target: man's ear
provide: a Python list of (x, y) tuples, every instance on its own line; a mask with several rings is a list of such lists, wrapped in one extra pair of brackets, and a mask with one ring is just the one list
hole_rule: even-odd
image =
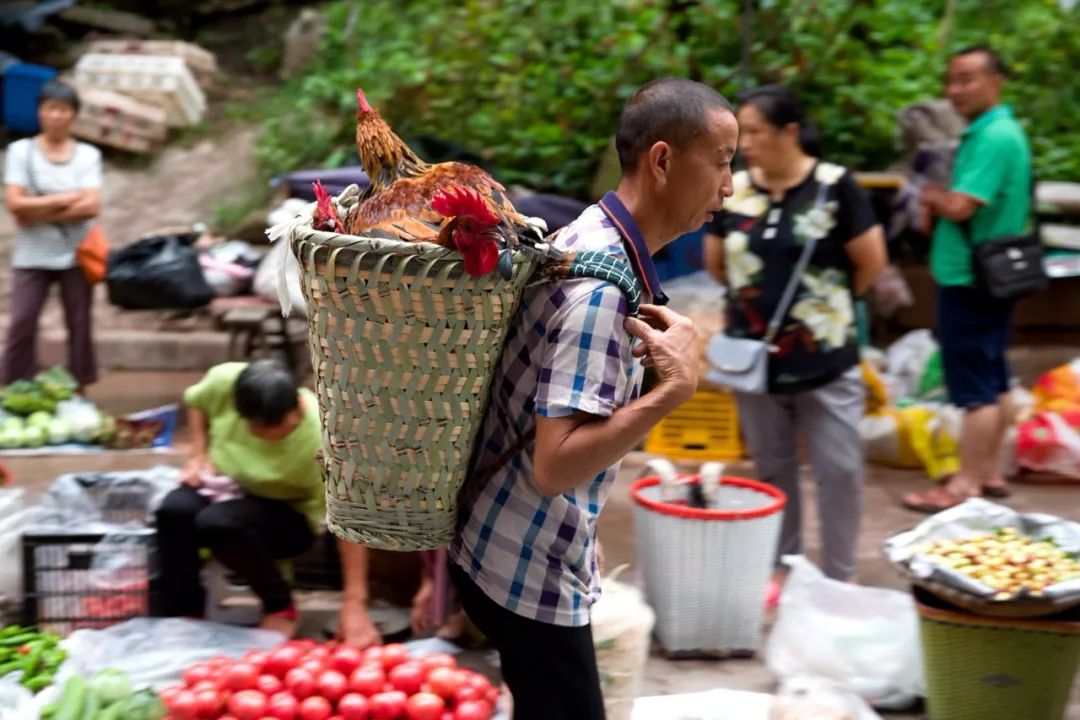
[(664, 141), (656, 141), (647, 152), (648, 168), (650, 173), (658, 183), (665, 183), (671, 168), (672, 154), (672, 149), (670, 145)]

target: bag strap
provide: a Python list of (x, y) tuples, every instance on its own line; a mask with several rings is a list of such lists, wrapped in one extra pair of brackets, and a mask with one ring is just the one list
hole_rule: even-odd
[[(768, 345), (772, 345), (789, 310), (796, 293), (804, 272), (816, 248), (818, 238), (812, 234), (807, 240), (789, 279), (788, 283), (769, 323), (763, 340)], [(826, 201), (829, 185), (820, 181), (814, 206), (814, 210), (822, 209)]]
[[(629, 315), (636, 316), (639, 310), (642, 292), (641, 284), (629, 263), (602, 250), (578, 252), (571, 261), (566, 277), (598, 279), (613, 284), (623, 292), (627, 301)], [(527, 448), (536, 437), (535, 424), (527, 433), (519, 434), (514, 443), (489, 465), (476, 472), (468, 481), (481, 487), (497, 473), (507, 466), (519, 453)], [(552, 242), (555, 238), (557, 233), (549, 237)]]

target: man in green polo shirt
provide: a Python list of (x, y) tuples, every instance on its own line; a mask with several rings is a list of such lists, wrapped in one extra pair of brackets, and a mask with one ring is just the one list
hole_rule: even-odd
[(951, 188), (927, 187), (921, 198), (926, 220), (934, 223), (930, 265), (938, 287), (938, 328), (946, 384), (953, 403), (965, 410), (960, 442), (960, 470), (944, 486), (904, 497), (906, 507), (932, 513), (955, 505), (972, 496), (1005, 497), (1008, 493), (1002, 471), (1005, 433), (1013, 417), (1007, 394), (1011, 376), (1005, 359), (1013, 302), (994, 299), (975, 287), (972, 246), (990, 239), (1021, 234), (1027, 229), (1030, 213), (1032, 172), (1030, 147), (1026, 135), (1009, 107), (999, 102), (1007, 71), (1001, 57), (988, 47), (978, 45), (955, 54), (949, 63), (946, 93), (956, 110), (970, 121), (956, 155)]

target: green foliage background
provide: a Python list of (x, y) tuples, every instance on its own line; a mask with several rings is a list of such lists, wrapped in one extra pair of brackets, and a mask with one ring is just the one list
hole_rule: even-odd
[(329, 29), (319, 55), (306, 76), (283, 87), (263, 107), (264, 130), (257, 148), (262, 169), (269, 174), (317, 164), (339, 165), (351, 154), (356, 87), (361, 87), (403, 136), (429, 135), (459, 143), (482, 155), (504, 181), (584, 197), (616, 124), (622, 103), (644, 82), (662, 75), (694, 76), (732, 97), (743, 87), (783, 81), (797, 88), (823, 132), (829, 157), (859, 169), (883, 169), (895, 156), (895, 112), (906, 104), (939, 94), (948, 52), (969, 44), (986, 43), (1000, 49), (1015, 73), (1006, 94), (1031, 134), (1040, 177), (1080, 180), (1080, 134), (1073, 125), (1080, 114), (1080, 87), (1074, 72), (1080, 65), (1080, 5), (1067, 12), (1054, 0), (754, 0), (749, 76), (739, 73), (744, 17), (740, 0), (351, 0), (327, 5)]

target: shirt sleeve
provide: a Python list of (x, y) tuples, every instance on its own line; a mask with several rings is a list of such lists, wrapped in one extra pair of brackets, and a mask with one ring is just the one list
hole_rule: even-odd
[(102, 187), (102, 163), (100, 150), (92, 145), (84, 144), (87, 158), (80, 174), (78, 181), (81, 189), (94, 189)]
[(1005, 138), (996, 136), (991, 132), (986, 132), (979, 140), (977, 148), (971, 148), (972, 152), (964, 153), (964, 162), (955, 168), (952, 190), (974, 198), (982, 204), (987, 205), (1000, 193), (1011, 165), (1010, 156), (1015, 150)]
[(187, 388), (184, 394), (184, 403), (188, 406), (199, 411), (212, 418), (222, 413), (232, 405), (234, 389), (237, 379), (245, 366), (243, 363), (226, 363), (211, 368), (201, 380), (196, 384)]
[(867, 194), (858, 184), (850, 171), (845, 171), (835, 185), (835, 195), (838, 205), (837, 232), (836, 236), (842, 245), (856, 238), (879, 223)]
[(27, 169), (27, 156), (28, 146), (24, 140), (10, 144), (5, 158), (4, 177), (4, 184), (27, 188), (29, 184)]
[(557, 311), (548, 331), (546, 345), (540, 367), (538, 387), (534, 399), (536, 412), (545, 417), (562, 417), (581, 412), (607, 417), (615, 412), (626, 392), (628, 364), (633, 361), (630, 356), (631, 338), (623, 326), (628, 310), (623, 292), (611, 284), (585, 280), (596, 284), (593, 290), (574, 297), (567, 306)]

